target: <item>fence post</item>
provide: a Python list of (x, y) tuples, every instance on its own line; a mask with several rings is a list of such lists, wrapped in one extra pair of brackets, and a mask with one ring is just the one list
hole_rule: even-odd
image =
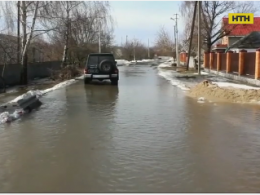
[(208, 52), (204, 52), (204, 68), (208, 68), (209, 67), (209, 63), (208, 65), (209, 62), (208, 59), (209, 61), (209, 53)]
[(210, 70), (212, 70), (214, 61), (213, 59), (214, 57), (214, 52), (210, 52), (209, 55), (209, 62)]
[(256, 54), (255, 65), (255, 79), (259, 79), (260, 77), (260, 48), (256, 50)]
[(226, 58), (226, 73), (230, 73), (231, 71), (231, 56), (233, 52), (234, 51), (228, 51), (226, 55), (227, 55)]
[(239, 60), (238, 75), (240, 76), (244, 74), (244, 70), (245, 56), (247, 52), (247, 50), (240, 50), (239, 53)]
[(221, 61), (221, 53), (219, 52), (217, 52), (217, 71), (221, 70), (220, 69)]

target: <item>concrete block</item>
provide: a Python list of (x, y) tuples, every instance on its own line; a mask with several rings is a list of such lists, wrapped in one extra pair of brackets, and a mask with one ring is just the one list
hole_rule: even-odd
[(27, 98), (23, 99), (22, 99), (18, 101), (17, 100), (17, 105), (24, 110), (29, 112), (32, 111), (32, 110), (37, 108), (42, 105), (42, 104), (36, 96), (37, 95), (34, 95)]

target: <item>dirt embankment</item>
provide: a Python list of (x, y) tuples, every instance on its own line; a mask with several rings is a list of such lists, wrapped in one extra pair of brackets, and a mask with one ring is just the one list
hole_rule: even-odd
[(247, 103), (260, 102), (260, 90), (254, 89), (243, 89), (231, 87), (226, 87), (224, 88), (220, 87), (216, 84), (214, 84), (207, 80), (205, 80), (194, 87), (189, 91), (188, 91), (187, 95), (196, 98), (204, 97), (207, 100), (222, 102), (228, 102)]

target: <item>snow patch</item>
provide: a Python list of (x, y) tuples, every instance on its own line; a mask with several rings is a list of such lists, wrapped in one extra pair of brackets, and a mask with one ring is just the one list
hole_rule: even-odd
[(25, 115), (25, 111), (21, 109), (18, 109), (16, 110), (12, 113), (7, 112), (7, 111), (0, 114), (0, 124), (12, 122), (13, 121), (20, 118), (24, 113)]
[[(17, 97), (8, 103), (15, 103), (22, 99), (25, 99), (30, 97), (36, 95), (37, 99), (38, 98), (47, 93), (64, 87), (72, 84), (76, 82), (76, 79), (70, 79), (72, 80), (68, 80), (60, 83), (56, 85), (51, 88), (50, 88), (43, 90), (31, 90), (26, 93), (21, 95)], [(79, 76), (78, 78), (80, 78)]]
[(197, 102), (200, 103), (205, 103), (205, 98), (204, 97), (200, 97), (200, 99), (199, 97)]
[(223, 88), (227, 88), (231, 87), (241, 89), (253, 89), (260, 90), (260, 87), (254, 87), (242, 84), (238, 84), (227, 82), (213, 82), (211, 83), (216, 84), (220, 87)]
[(137, 61), (138, 62), (151, 62), (155, 60), (153, 59), (144, 59)]
[(158, 65), (158, 68), (168, 67), (172, 67), (172, 65), (173, 61), (174, 63), (173, 58), (168, 58), (167, 61), (164, 62)]
[(155, 60), (153, 59), (144, 59), (140, 60), (134, 60), (130, 61), (133, 63), (138, 62), (140, 63), (145, 62), (151, 62)]
[[(201, 70), (201, 75), (208, 75), (209, 73), (202, 71)], [(194, 75), (198, 75), (198, 73), (194, 73)]]
[(159, 70), (158, 75), (161, 76), (167, 80), (171, 82), (170, 83), (174, 86), (178, 86), (177, 87), (183, 90), (190, 90), (185, 84), (174, 78), (173, 73), (172, 71), (163, 71)]
[(174, 76), (174, 71), (160, 69), (163, 67), (172, 67), (172, 64), (174, 61), (172, 57), (166, 57), (164, 58), (166, 61), (158, 65), (158, 75), (161, 76), (167, 80), (171, 82), (170, 83), (174, 86), (176, 86), (181, 89), (186, 91), (191, 89), (189, 88), (182, 82), (175, 77)]
[(152, 62), (155, 60), (153, 59), (149, 59), (135, 60), (130, 61), (123, 59), (117, 59), (114, 61), (117, 61), (117, 65), (120, 66), (128, 66), (132, 64), (139, 63), (143, 63)]
[(129, 65), (131, 62), (124, 59), (117, 59), (114, 61), (117, 61), (117, 64), (118, 66)]

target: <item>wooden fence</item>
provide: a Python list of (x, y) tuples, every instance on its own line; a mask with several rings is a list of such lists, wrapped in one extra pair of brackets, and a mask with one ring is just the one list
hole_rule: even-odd
[(242, 50), (238, 53), (234, 53), (231, 51), (226, 52), (228, 53), (216, 53), (212, 52), (208, 53), (204, 53), (204, 68), (208, 68), (207, 69), (219, 71), (231, 74), (236, 74), (240, 76), (245, 76), (254, 77), (255, 79), (259, 79), (260, 77), (260, 49), (259, 49), (255, 51), (257, 52), (246, 53), (248, 52), (246, 50)]

